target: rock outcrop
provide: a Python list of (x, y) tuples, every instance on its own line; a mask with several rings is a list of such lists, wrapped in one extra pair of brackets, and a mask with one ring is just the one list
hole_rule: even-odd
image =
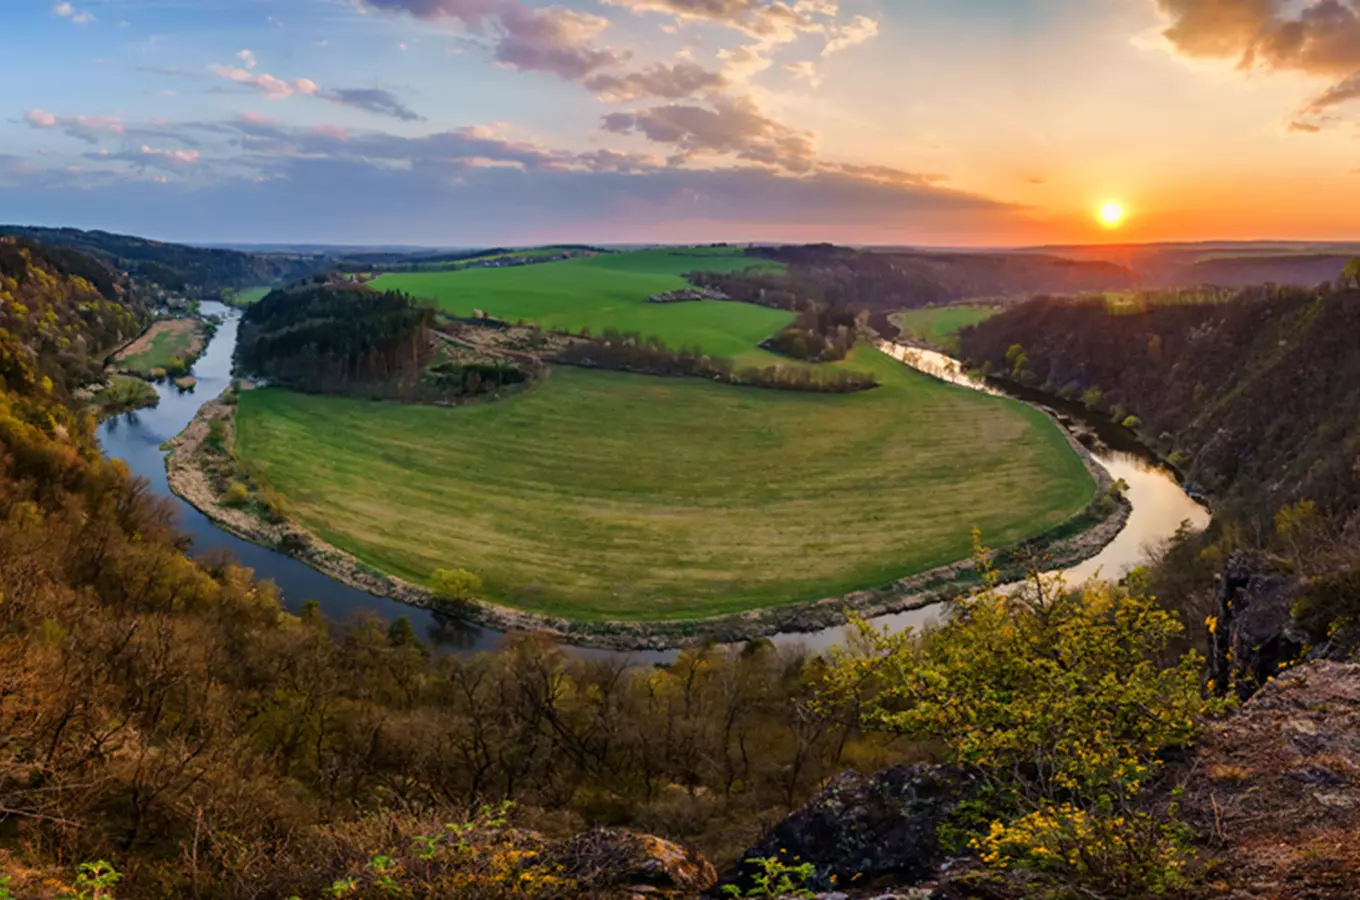
[(655, 836), (623, 830), (597, 829), (577, 835), (565, 844), (560, 855), (565, 859), (577, 862), (584, 871), (572, 873), (584, 883), (607, 886), (619, 895), (631, 897), (690, 897), (713, 886), (719, 878), (715, 867), (701, 854)]
[(1317, 662), (1291, 669), (1265, 684), (1238, 712), (1210, 729), (1199, 747), (1188, 780), (1181, 812), (1209, 842), (1204, 856), (1211, 860), (1206, 895), (1245, 900), (1288, 898), (1331, 900), (1360, 897), (1360, 728), (1360, 665)]
[(1219, 581), (1213, 627), (1212, 677), (1222, 691), (1233, 690), (1244, 700), (1282, 668), (1300, 657), (1307, 643), (1306, 636), (1293, 624), (1292, 609), (1299, 592), (1299, 578), (1271, 573), (1264, 560), (1255, 554), (1239, 553), (1230, 558)]
[(901, 892), (934, 880), (944, 859), (938, 840), (939, 827), (969, 791), (972, 783), (958, 771), (938, 766), (904, 764), (867, 777), (850, 771), (834, 778), (820, 795), (770, 830), (759, 844), (745, 853), (737, 867), (725, 877), (723, 884), (749, 890), (758, 867), (749, 860), (774, 857), (789, 865), (812, 864), (816, 870), (805, 886), (814, 891), (893, 889)]

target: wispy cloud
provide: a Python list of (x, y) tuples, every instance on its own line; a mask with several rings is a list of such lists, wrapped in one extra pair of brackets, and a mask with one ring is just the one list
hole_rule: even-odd
[(59, 2), (52, 7), (52, 12), (57, 15), (78, 24), (87, 24), (95, 21), (95, 15), (87, 10), (77, 10), (70, 2)]
[(339, 89), (320, 93), (320, 97), (340, 105), (405, 121), (424, 121), (422, 117), (408, 107), (392, 92), (382, 89)]
[(122, 120), (116, 117), (98, 116), (59, 116), (41, 109), (31, 109), (24, 115), (24, 121), (33, 128), (58, 130), (70, 136), (89, 143), (98, 143), (100, 135), (125, 135), (126, 128)]
[(301, 78), (290, 81), (278, 78), (266, 73), (256, 74), (246, 69), (216, 65), (210, 67), (215, 74), (222, 78), (240, 85), (258, 90), (268, 99), (275, 100), (287, 98), (296, 94), (307, 95), (316, 95), (320, 89), (316, 83), (306, 78)]

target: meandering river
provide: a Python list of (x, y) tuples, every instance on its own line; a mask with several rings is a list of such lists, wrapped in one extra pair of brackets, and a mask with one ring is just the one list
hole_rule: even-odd
[[(178, 511), (180, 528), (193, 538), (192, 554), (198, 555), (216, 547), (226, 549), (263, 579), (271, 579), (281, 589), (285, 606), (296, 611), (306, 600), (315, 599), (330, 618), (341, 621), (369, 611), (389, 620), (405, 615), (428, 642), (446, 651), (468, 653), (495, 649), (503, 635), (496, 631), (469, 625), (457, 619), (371, 595), (335, 581), (288, 556), (242, 540), (219, 529), (202, 513), (169, 492), (161, 445), (179, 433), (195, 415), (200, 405), (221, 393), (229, 384), (240, 313), (219, 303), (203, 303), (203, 314), (222, 316), (224, 322), (193, 369), (199, 384), (192, 392), (182, 393), (172, 384), (159, 384), (160, 406), (109, 419), (99, 428), (99, 439), (106, 456), (123, 460), (134, 474), (146, 478), (156, 493), (170, 500)], [(1133, 510), (1125, 530), (1096, 557), (1066, 573), (1070, 584), (1094, 575), (1117, 576), (1142, 560), (1144, 547), (1170, 537), (1187, 520), (1194, 528), (1206, 527), (1210, 513), (1182, 490), (1173, 476), (1138, 448), (1127, 433), (1078, 409), (1057, 405), (1060, 415), (1100, 438), (1091, 448), (1096, 460), (1116, 478), (1125, 480)], [(960, 375), (957, 363), (942, 354), (886, 344), (881, 348), (921, 371), (968, 388), (1000, 393), (996, 386), (981, 385)], [(819, 650), (844, 641), (843, 627), (809, 634), (784, 634), (773, 639), (778, 644), (800, 644)], [(876, 622), (897, 628), (924, 624), (939, 615), (939, 606), (881, 618)], [(674, 658), (675, 652), (639, 652), (626, 655), (640, 662), (663, 662)], [(610, 655), (610, 651), (578, 650), (585, 655)]]

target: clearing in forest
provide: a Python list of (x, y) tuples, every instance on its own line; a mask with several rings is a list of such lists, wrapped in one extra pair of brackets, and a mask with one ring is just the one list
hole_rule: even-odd
[(750, 269), (777, 272), (785, 267), (729, 248), (695, 248), (612, 253), (506, 268), (472, 268), (455, 271), (397, 273), (380, 276), (372, 284), (378, 290), (401, 290), (417, 298), (434, 299), (441, 310), (454, 315), (471, 316), (477, 309), (500, 320), (533, 322), (549, 330), (576, 332), (588, 327), (596, 336), (608, 329), (659, 337), (670, 347), (693, 346), (712, 356), (738, 359), (742, 364), (769, 365), (780, 359), (755, 348), (794, 320), (794, 313), (747, 304), (711, 301), (658, 304), (646, 302), (650, 296), (687, 287), (683, 275), (690, 272), (738, 272)]
[(275, 288), (269, 287), (253, 287), (230, 292), (225, 299), (228, 304), (237, 307), (245, 307), (257, 302), (269, 294)]
[(958, 333), (965, 328), (983, 321), (997, 314), (1002, 308), (994, 306), (956, 306), (948, 307), (913, 309), (892, 314), (891, 321), (898, 326), (904, 336), (913, 338), (950, 352), (957, 352), (959, 346)]
[(1015, 402), (942, 385), (862, 346), (845, 365), (877, 375), (883, 387), (849, 396), (728, 387), (698, 379), (662, 378), (558, 367), (535, 390), (493, 403), (450, 408), (299, 394), (277, 389), (242, 392), (238, 402), (236, 451), (243, 464), (286, 494), (300, 523), (377, 569), (426, 585), (434, 568), (462, 567), (483, 576), (488, 598), (523, 610), (580, 620), (686, 620), (836, 596), (968, 558), (974, 525), (994, 547), (1037, 535), (1079, 513), (1094, 496), (1094, 481), (1057, 427), (1039, 411)]
[[(115, 362), (120, 367), (148, 378), (153, 370), (186, 369), (203, 349), (203, 335), (201, 323), (196, 319), (165, 319), (155, 322), (140, 336), (117, 355)], [(175, 366), (176, 360), (183, 365)]]

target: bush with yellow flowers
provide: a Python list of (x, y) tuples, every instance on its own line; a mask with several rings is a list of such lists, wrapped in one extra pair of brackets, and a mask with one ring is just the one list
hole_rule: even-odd
[[(1202, 658), (1193, 653), (1171, 660), (1168, 647), (1183, 626), (1150, 598), (1101, 581), (1070, 592), (1053, 580), (1035, 576), (1023, 587), (1000, 589), (981, 546), (975, 557), (985, 585), (975, 595), (957, 600), (946, 624), (920, 633), (876, 630), (861, 622), (859, 647), (838, 653), (829, 670), (824, 695), (826, 703), (843, 704), (853, 695), (866, 729), (902, 735), (940, 748), (949, 763), (967, 769), (983, 787), (978, 795), (964, 804), (940, 836), (956, 849), (972, 848), (993, 868), (1017, 867), (1125, 886), (1108, 892), (1112, 897), (1164, 890), (1184, 877), (1183, 844), (1138, 811), (1138, 795), (1161, 771), (1160, 753), (1193, 743), (1199, 723), (1221, 707), (1201, 689)], [(1107, 868), (1123, 860), (1128, 869), (1113, 875)]]

